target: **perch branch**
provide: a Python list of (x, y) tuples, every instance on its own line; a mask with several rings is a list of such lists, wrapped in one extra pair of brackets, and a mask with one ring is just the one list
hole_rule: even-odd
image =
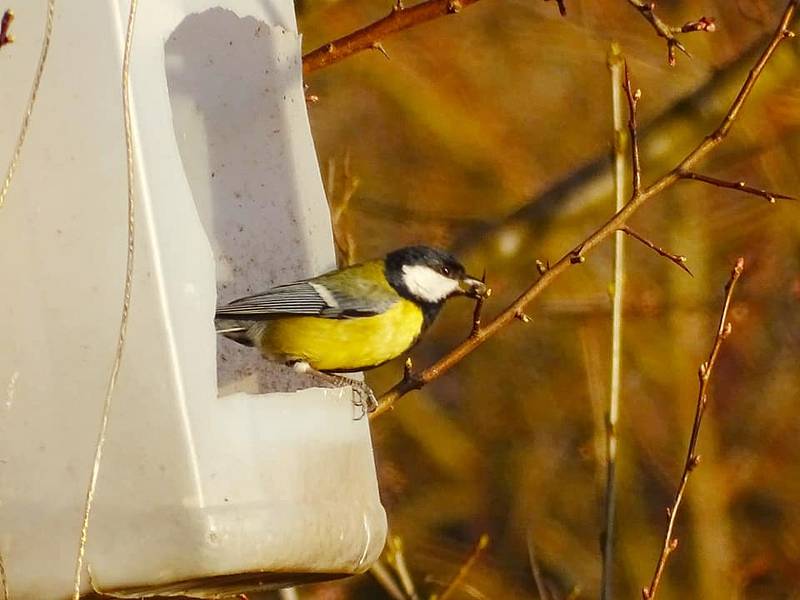
[(667, 510), (668, 522), (664, 537), (662, 548), (650, 585), (642, 590), (643, 600), (650, 600), (654, 598), (669, 556), (677, 548), (678, 540), (672, 536), (678, 511), (681, 504), (690, 474), (699, 465), (700, 457), (696, 452), (696, 448), (700, 430), (708, 399), (708, 385), (722, 345), (731, 332), (732, 327), (727, 317), (734, 288), (744, 269), (744, 258), (739, 258), (734, 267), (725, 288), (725, 297), (715, 339), (707, 361), (701, 364), (698, 372), (699, 386), (695, 415), (682, 475), (672, 505)]
[(445, 586), (440, 595), (433, 594), (429, 600), (446, 600), (452, 596), (483, 552), (488, 546), (490, 537), (486, 534), (482, 534), (472, 551), (449, 583)]
[(689, 171), (724, 140), (769, 60), (782, 41), (794, 36), (788, 28), (794, 16), (800, 0), (790, 0), (773, 35), (753, 66), (718, 127), (708, 135), (671, 170), (630, 198), (623, 208), (616, 213), (575, 248), (566, 254), (548, 269), (516, 299), (487, 324), (474, 336), (469, 336), (460, 344), (430, 366), (418, 372), (407, 372), (401, 380), (380, 397), (380, 406), (369, 417), (373, 419), (390, 410), (396, 400), (411, 391), (419, 389), (448, 371), (487, 340), (516, 319), (518, 314), (571, 266), (580, 262), (584, 255), (620, 229), (640, 207), (681, 179), (681, 173)]
[(709, 32), (715, 31), (716, 25), (713, 18), (708, 18), (704, 16), (697, 20), (688, 22), (680, 27), (673, 27), (664, 22), (655, 12), (656, 3), (650, 0), (628, 0), (628, 3), (636, 9), (644, 19), (648, 21), (658, 36), (666, 40), (669, 66), (674, 66), (676, 62), (676, 49), (681, 51), (687, 56), (691, 56), (686, 48), (677, 38), (678, 34), (702, 31)]
[(14, 36), (9, 31), (11, 24), (14, 19), (14, 15), (13, 10), (9, 9), (4, 12), (1, 20), (0, 21), (0, 48), (6, 45), (14, 42)]
[[(400, 0), (396, 1), (388, 15), (360, 29), (323, 45), (303, 55), (303, 74), (307, 75), (312, 72), (340, 61), (354, 54), (371, 49), (377, 50), (389, 57), (381, 43), (382, 40), (391, 35), (437, 18), (458, 13), (464, 8), (480, 0), (427, 0), (406, 8)], [(561, 14), (566, 14), (564, 0), (556, 0)]]
[(685, 256), (673, 254), (661, 248), (646, 238), (636, 232), (626, 225), (620, 228), (620, 230), (643, 244), (663, 257), (668, 259), (690, 275), (693, 276), (693, 275), (689, 268), (685, 264), (687, 260)]
[(681, 179), (693, 180), (703, 182), (717, 187), (728, 188), (764, 198), (771, 203), (775, 203), (776, 199), (797, 200), (795, 197), (762, 189), (747, 185), (744, 181), (733, 182), (712, 177), (689, 171), (684, 171), (680, 173)]

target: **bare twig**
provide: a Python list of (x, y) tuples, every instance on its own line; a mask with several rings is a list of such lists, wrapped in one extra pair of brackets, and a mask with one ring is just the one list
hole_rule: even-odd
[(639, 194), (641, 190), (641, 171), (640, 156), (638, 140), (636, 114), (637, 105), (641, 97), (641, 89), (632, 90), (632, 87), (627, 63), (624, 61), (624, 89), (628, 104), (628, 128), (630, 140), (632, 181), (632, 190), (634, 195)]
[(677, 548), (678, 540), (672, 536), (677, 515), (690, 475), (700, 462), (700, 456), (695, 452), (703, 417), (708, 401), (708, 385), (722, 344), (732, 331), (731, 323), (727, 319), (734, 288), (744, 269), (744, 258), (738, 258), (725, 287), (725, 297), (715, 339), (707, 361), (701, 364), (698, 372), (699, 386), (695, 415), (687, 453), (681, 478), (671, 507), (667, 509), (668, 521), (661, 552), (649, 587), (643, 588), (642, 593), (643, 600), (652, 600), (655, 596), (667, 561), (671, 553)]
[(350, 155), (347, 151), (343, 159), (342, 189), (341, 194), (337, 193), (336, 161), (332, 157), (329, 161), (326, 186), (326, 193), (330, 207), (334, 242), (340, 266), (347, 266), (355, 263), (356, 247), (355, 240), (349, 220), (349, 212), (351, 199), (357, 190), (360, 184), (359, 178), (352, 174), (350, 164)]
[(381, 396), (379, 407), (369, 417), (373, 419), (390, 410), (396, 400), (412, 390), (419, 389), (448, 371), (465, 357), (517, 318), (517, 314), (536, 298), (563, 273), (576, 263), (576, 259), (600, 244), (622, 227), (639, 208), (681, 179), (681, 173), (690, 170), (724, 140), (769, 60), (782, 41), (793, 36), (788, 27), (794, 16), (800, 0), (790, 0), (773, 35), (753, 66), (718, 127), (708, 135), (671, 170), (630, 198), (626, 204), (573, 250), (564, 255), (490, 322), (482, 326), (477, 335), (469, 337), (433, 364), (417, 373), (405, 373), (404, 378)]
[[(559, 12), (561, 16), (566, 16), (567, 12), (565, 2), (565, 0), (555, 0), (558, 7)], [(549, 0), (544, 0), (547, 1), (551, 1)]]
[[(388, 58), (388, 54), (381, 44), (382, 40), (393, 34), (437, 18), (458, 13), (464, 8), (480, 0), (426, 0), (407, 8), (401, 1), (396, 1), (388, 15), (358, 30), (323, 45), (303, 55), (303, 71), (304, 75), (338, 62), (354, 54), (371, 49), (379, 51)], [(566, 15), (564, 0), (556, 0), (561, 14)]]
[(532, 533), (530, 529), (529, 529), (527, 537), (527, 545), (530, 567), (538, 595), (540, 600), (550, 600), (550, 595), (548, 591), (547, 586), (541, 571), (536, 555)]
[(620, 230), (643, 244), (663, 257), (668, 259), (690, 275), (690, 276), (694, 276), (690, 270), (686, 265), (686, 258), (685, 256), (673, 254), (661, 248), (646, 238), (636, 232), (626, 225), (620, 228)]
[(2, 592), (2, 600), (9, 600), (10, 598), (6, 572), (2, 554), (0, 552), (0, 592)]
[(377, 560), (370, 568), (370, 573), (389, 595), (394, 600), (408, 600), (407, 598), (393, 578), (389, 570), (382, 560)]
[(430, 597), (430, 600), (446, 600), (452, 596), (461, 584), (466, 576), (490, 542), (488, 534), (482, 534), (472, 551), (452, 579), (442, 591), (439, 595), (435, 594)]
[[(447, 223), (460, 230), (451, 248), (458, 254), (468, 253), (469, 249), (486, 243), (515, 228), (523, 229), (536, 235), (551, 224), (557, 213), (570, 212), (603, 202), (608, 176), (608, 151), (604, 149), (527, 199), (524, 203), (508, 214), (487, 222), (485, 218), (474, 223), (463, 221)], [(747, 73), (774, 33), (770, 31), (760, 35), (733, 58), (686, 94), (672, 102), (660, 113), (637, 127), (643, 162), (647, 162), (647, 156), (658, 158), (657, 163), (662, 164), (659, 157), (672, 156), (683, 151), (682, 135), (674, 136), (672, 132), (684, 129), (688, 123), (705, 123), (699, 129), (706, 129), (709, 123), (716, 124), (729, 107), (719, 105), (719, 99), (729, 95), (731, 89), (738, 89)], [(760, 96), (765, 97), (794, 83), (795, 61), (790, 59), (771, 66), (773, 76), (759, 81)], [(765, 151), (771, 146), (765, 142), (755, 142), (746, 151), (754, 155)]]
[(758, 188), (748, 185), (743, 181), (732, 182), (689, 171), (682, 171), (679, 176), (684, 179), (699, 181), (715, 186), (739, 191), (764, 198), (771, 203), (775, 203), (777, 199), (794, 200), (798, 199), (795, 197)]
[(704, 16), (697, 20), (688, 22), (681, 27), (674, 27), (667, 24), (655, 13), (656, 3), (651, 0), (628, 0), (628, 3), (638, 10), (641, 15), (648, 21), (658, 36), (664, 38), (667, 44), (669, 66), (674, 66), (676, 61), (675, 50), (678, 49), (686, 55), (690, 56), (689, 52), (677, 38), (676, 34), (702, 31), (709, 32), (715, 31), (716, 25), (713, 18), (708, 18)]
[(0, 19), (0, 48), (6, 45), (14, 42), (14, 36), (8, 32), (14, 19), (14, 13), (10, 8), (3, 13), (2, 19)]
[(419, 600), (419, 596), (416, 590), (415, 584), (406, 564), (402, 539), (399, 536), (393, 535), (388, 538), (389, 551), (387, 555), (387, 561), (393, 568), (404, 591), (407, 598), (411, 600)]
[[(621, 232), (616, 232), (614, 241), (611, 366), (607, 412), (605, 416), (606, 472), (604, 507), (604, 521), (601, 543), (602, 570), (601, 575), (601, 600), (612, 598), (612, 583), (616, 490), (617, 424), (619, 417), (622, 333), (622, 316), (624, 285), (624, 237)], [(614, 170), (615, 212), (624, 206), (627, 195), (625, 149), (625, 142), (629, 143), (631, 148), (631, 173), (632, 193), (640, 191), (641, 174), (637, 141), (635, 111), (640, 91), (633, 92), (627, 66), (616, 43), (612, 45), (609, 61), (611, 79), (614, 144), (613, 166)], [(623, 93), (628, 102), (628, 141), (625, 136)]]

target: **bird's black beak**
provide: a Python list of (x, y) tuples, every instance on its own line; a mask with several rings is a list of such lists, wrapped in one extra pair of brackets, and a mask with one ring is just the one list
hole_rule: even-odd
[(459, 282), (459, 286), (461, 293), (469, 297), (477, 299), (486, 297), (491, 293), (491, 289), (482, 281), (476, 278), (469, 276), (464, 276)]

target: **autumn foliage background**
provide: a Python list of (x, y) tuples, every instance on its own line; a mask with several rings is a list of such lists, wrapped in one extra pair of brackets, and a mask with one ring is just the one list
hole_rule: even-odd
[[(357, 185), (338, 226), (352, 241), (356, 259), (372, 257), (404, 244), (422, 242), (452, 248), (475, 274), (485, 268), (494, 293), (485, 310), (490, 317), (537, 276), (535, 260), (556, 260), (607, 218), (613, 210), (610, 152), (612, 136), (610, 76), (606, 64), (611, 41), (619, 41), (642, 97), (639, 113), (644, 183), (670, 169), (719, 122), (785, 5), (784, 0), (661, 1), (657, 7), (665, 21), (678, 25), (704, 15), (716, 18), (716, 32), (681, 36), (693, 57), (678, 55), (676, 67), (667, 66), (665, 44), (628, 3), (621, 0), (567, 0), (568, 16), (561, 18), (554, 3), (537, 0), (483, 0), (455, 15), (433, 21), (382, 41), (390, 60), (374, 50), (308, 75), (312, 129), (334, 207)], [(702, 463), (691, 479), (676, 533), (680, 543), (667, 568), (659, 598), (800, 598), (800, 418), (800, 205), (791, 201), (772, 204), (755, 197), (694, 182), (680, 182), (641, 210), (631, 224), (653, 241), (687, 257), (694, 278), (635, 242), (628, 241), (623, 349), (623, 378), (614, 587), (619, 598), (637, 598), (651, 575), (660, 547), (666, 515), (682, 466), (695, 406), (698, 367), (711, 347), (726, 277), (737, 255), (748, 264), (732, 309), (733, 333), (722, 350), (699, 445)], [(381, 491), (393, 534), (403, 538), (408, 565), (421, 591), (431, 593), (451, 578), (480, 535), (488, 532), (492, 542), (457, 592), (459, 598), (539, 598), (529, 563), (532, 549), (552, 598), (598, 598), (604, 476), (604, 415), (610, 376), (610, 243), (559, 279), (530, 310), (531, 323), (516, 323), (433, 384), (400, 400), (395, 410), (372, 422)], [(702, 173), (800, 196), (800, 43), (790, 40), (774, 56), (728, 140), (701, 166)], [(390, 0), (315, 0), (297, 4), (306, 51), (386, 15)], [(472, 306), (455, 301), (412, 355), (419, 366), (429, 364), (469, 333)], [(385, 597), (373, 578), (367, 576), (305, 589), (302, 598), (337, 599)], [(378, 393), (401, 377), (399, 360), (368, 375)]]

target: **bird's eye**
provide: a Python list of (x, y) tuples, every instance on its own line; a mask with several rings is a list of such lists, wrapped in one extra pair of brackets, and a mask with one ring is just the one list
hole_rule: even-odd
[(442, 274), (446, 276), (448, 276), (452, 273), (451, 272), (450, 268), (446, 266), (442, 266), (441, 271)]

